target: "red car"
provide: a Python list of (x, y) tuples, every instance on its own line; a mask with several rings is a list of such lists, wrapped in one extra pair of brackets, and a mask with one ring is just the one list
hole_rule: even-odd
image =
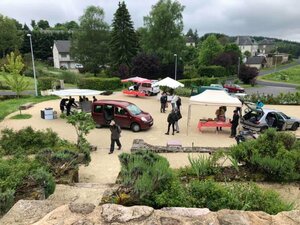
[(152, 116), (148, 113), (143, 111), (138, 107), (134, 104), (126, 101), (116, 100), (99, 100), (92, 103), (92, 116), (98, 127), (110, 125), (109, 124), (112, 119), (122, 128), (130, 128), (132, 131), (137, 132), (141, 130), (145, 130), (150, 128), (153, 124), (153, 120)]
[(238, 85), (234, 84), (226, 84), (225, 83), (224, 88), (228, 89), (228, 92), (231, 93), (244, 93), (245, 91), (245, 89)]

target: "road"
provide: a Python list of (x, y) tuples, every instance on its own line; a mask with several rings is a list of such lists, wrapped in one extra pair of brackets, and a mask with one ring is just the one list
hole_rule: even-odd
[[(283, 83), (267, 81), (257, 80), (257, 84), (260, 85), (265, 86), (278, 87), (294, 89), (299, 85)], [(276, 72), (282, 71), (299, 65), (300, 63), (300, 59), (295, 60), (296, 63), (294, 64), (288, 64), (277, 69), (276, 68)], [(274, 70), (262, 71), (260, 71), (258, 76), (261, 76), (273, 73), (275, 72), (275, 68)], [(287, 90), (291, 91), (288, 89), (287, 89)]]

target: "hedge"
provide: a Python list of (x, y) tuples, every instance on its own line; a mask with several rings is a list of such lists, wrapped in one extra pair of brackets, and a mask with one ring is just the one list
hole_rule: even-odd
[(209, 86), (211, 84), (215, 83), (219, 83), (219, 78), (204, 77), (200, 78), (186, 79), (179, 80), (177, 80), (185, 85), (185, 87), (191, 87), (192, 85), (201, 86)]
[(120, 78), (115, 77), (113, 78), (101, 78), (93, 77), (89, 77), (87, 78), (83, 78), (79, 80), (78, 85), (79, 88), (87, 89), (102, 90), (114, 90), (119, 88), (122, 87), (121, 81)]
[(227, 73), (225, 68), (221, 66), (217, 66), (215, 65), (213, 66), (200, 66), (198, 69), (198, 73), (200, 77), (222, 77), (227, 76)]

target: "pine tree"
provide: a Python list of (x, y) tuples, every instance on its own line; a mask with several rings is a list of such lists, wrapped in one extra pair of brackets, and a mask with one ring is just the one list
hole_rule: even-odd
[(114, 66), (118, 67), (123, 64), (127, 65), (129, 68), (131, 65), (131, 61), (134, 56), (136, 56), (138, 43), (137, 36), (134, 29), (132, 20), (130, 15), (127, 9), (125, 2), (119, 2), (119, 6), (114, 15), (112, 27), (110, 47), (111, 47), (111, 59)]

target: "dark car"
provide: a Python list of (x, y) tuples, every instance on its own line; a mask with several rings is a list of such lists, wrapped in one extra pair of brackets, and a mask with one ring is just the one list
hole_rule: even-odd
[(139, 107), (132, 103), (126, 101), (116, 100), (99, 100), (92, 103), (92, 116), (98, 127), (104, 126), (109, 124), (111, 120), (114, 120), (120, 127), (125, 128), (130, 128), (132, 131), (137, 132), (141, 130), (145, 130), (150, 128), (153, 124), (153, 118), (149, 113), (142, 111)]
[(277, 110), (270, 109), (264, 108), (256, 108), (252, 106), (252, 107), (246, 104), (248, 108), (245, 115), (240, 119), (240, 122), (243, 128), (254, 131), (259, 132), (261, 132), (269, 128), (274, 128), (278, 130), (297, 130), (299, 126), (300, 122), (300, 120), (299, 119), (290, 117), (284, 114), (284, 113)]
[(224, 88), (228, 89), (228, 92), (231, 93), (244, 93), (245, 91), (245, 89), (240, 86), (236, 84), (224, 84)]

